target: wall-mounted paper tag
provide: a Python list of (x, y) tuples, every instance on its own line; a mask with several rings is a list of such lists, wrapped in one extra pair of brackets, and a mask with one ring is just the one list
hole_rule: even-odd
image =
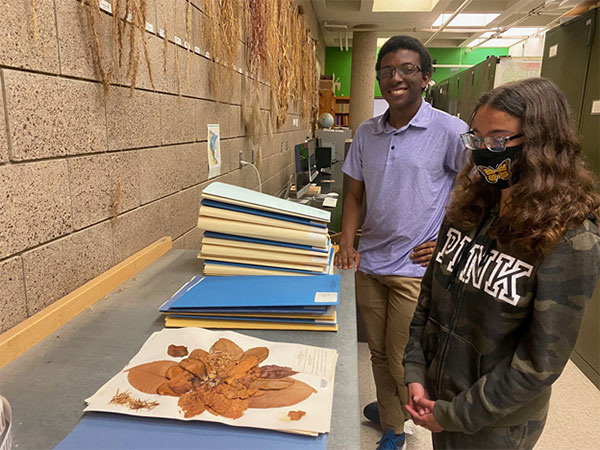
[(549, 48), (549, 58), (555, 57), (557, 54), (558, 48), (558, 44), (555, 44)]
[(314, 299), (314, 303), (335, 302), (337, 301), (338, 293), (336, 292), (316, 292), (315, 295)]
[(126, 21), (128, 22), (132, 22), (133, 17), (131, 13), (128, 13), (127, 18), (126, 16)]
[(165, 36), (165, 30), (161, 28), (160, 30), (159, 28), (159, 33), (158, 33), (160, 37), (164, 38)]
[(194, 52), (199, 55), (201, 54), (201, 51), (199, 47), (198, 46), (194, 46)]
[(154, 27), (152, 23), (146, 22), (145, 27), (145, 29), (149, 32), (154, 33)]
[(112, 4), (109, 2), (105, 0), (100, 0), (99, 3), (99, 8), (104, 11), (110, 14), (112, 14)]
[(174, 41), (176, 44), (181, 46), (182, 44), (182, 39), (180, 37), (176, 36), (174, 36)]
[(600, 100), (594, 100), (592, 103), (591, 114), (594, 115), (599, 115), (600, 113)]

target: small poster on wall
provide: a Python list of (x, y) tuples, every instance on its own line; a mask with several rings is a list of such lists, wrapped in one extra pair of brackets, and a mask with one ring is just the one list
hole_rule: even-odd
[(221, 164), (220, 141), (220, 137), (219, 124), (207, 124), (208, 132), (208, 143), (207, 147), (208, 151), (208, 158), (209, 170), (208, 177), (211, 178), (215, 177), (221, 174)]

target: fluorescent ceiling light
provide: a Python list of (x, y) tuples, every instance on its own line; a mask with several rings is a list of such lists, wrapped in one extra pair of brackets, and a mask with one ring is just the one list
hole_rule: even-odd
[(514, 27), (505, 31), (502, 35), (504, 37), (525, 37), (533, 35), (539, 33), (542, 28), (540, 27)]
[(437, 4), (439, 0), (374, 0), (372, 10), (374, 12), (431, 12)]
[[(473, 13), (460, 13), (449, 23), (448, 27), (482, 27), (487, 25), (501, 14), (495, 13), (487, 14)], [(432, 27), (439, 27), (442, 25), (451, 17), (452, 13), (445, 13), (440, 15), (432, 25)]]
[(487, 48), (491, 47), (496, 48), (503, 48), (510, 47), (516, 43), (521, 41), (521, 39), (507, 39), (495, 38), (497, 39), (492, 39), (482, 42), (486, 39), (476, 39), (467, 45), (469, 47), (474, 47), (478, 46), (482, 48)]

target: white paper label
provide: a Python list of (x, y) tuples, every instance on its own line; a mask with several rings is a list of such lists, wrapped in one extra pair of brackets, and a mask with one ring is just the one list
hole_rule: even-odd
[(100, 9), (110, 14), (112, 14), (112, 4), (105, 0), (100, 0), (99, 3), (99, 5)]
[(154, 33), (154, 28), (153, 24), (152, 24), (148, 22), (146, 22), (145, 29), (150, 32), (153, 33)]
[(165, 33), (164, 29), (160, 28), (162, 29), (159, 29), (159, 33), (158, 33), (160, 37), (164, 38), (165, 37)]
[(207, 58), (210, 58), (210, 53), (207, 51), (206, 50), (205, 55)]
[(557, 54), (558, 48), (558, 44), (555, 44), (549, 48), (549, 58), (555, 57)]
[(184, 42), (184, 47), (189, 50), (191, 47), (190, 43), (187, 41)]
[(238, 72), (241, 74), (243, 74), (243, 72), (242, 68), (238, 68)]
[(194, 47), (194, 52), (199, 55), (201, 54), (201, 51), (199, 47), (197, 46)]
[(181, 46), (182, 45), (182, 41), (180, 37), (176, 36), (174, 36), (174, 41), (176, 44)]
[(132, 22), (133, 17), (131, 13), (128, 13), (126, 20), (128, 22)]
[(600, 100), (594, 100), (592, 103), (592, 105), (591, 114), (596, 115), (600, 114)]
[(336, 302), (338, 297), (338, 293), (336, 292), (316, 292), (315, 295), (314, 299), (314, 303), (327, 303)]

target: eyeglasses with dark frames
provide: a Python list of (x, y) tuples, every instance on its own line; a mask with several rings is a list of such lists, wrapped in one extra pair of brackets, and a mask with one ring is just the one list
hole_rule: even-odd
[(386, 79), (393, 77), (396, 73), (403, 77), (412, 75), (422, 70), (419, 66), (418, 66), (408, 62), (396, 67), (384, 67), (376, 70), (377, 78), (381, 80)]
[(493, 152), (503, 152), (506, 148), (506, 146), (509, 141), (517, 139), (524, 136), (522, 133), (511, 136), (488, 136), (480, 138), (475, 136), (473, 130), (461, 134), (461, 140), (467, 149), (474, 150), (481, 148), (481, 144), (483, 143), (487, 149)]

